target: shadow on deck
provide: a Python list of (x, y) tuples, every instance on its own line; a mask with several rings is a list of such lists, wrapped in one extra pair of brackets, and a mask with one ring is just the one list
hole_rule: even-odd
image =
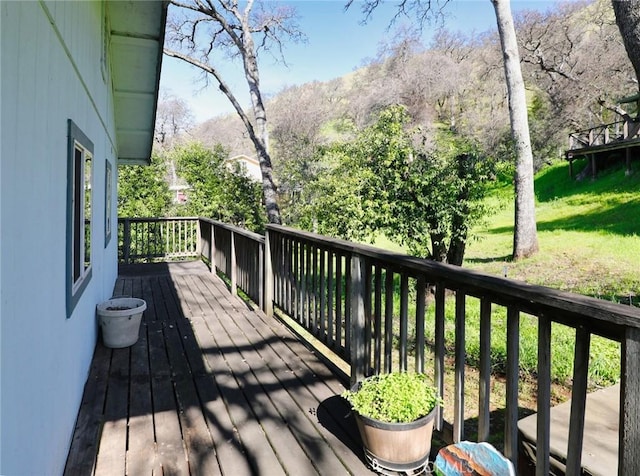
[(355, 422), (343, 400), (337, 397), (345, 388), (342, 382), (309, 350), (280, 323), (231, 295), (222, 281), (210, 273), (202, 262), (123, 266), (113, 294), (144, 298), (149, 304), (143, 318), (138, 342), (130, 348), (113, 350), (97, 344), (65, 471), (67, 475), (117, 475), (176, 474), (183, 475), (372, 474), (365, 466)]

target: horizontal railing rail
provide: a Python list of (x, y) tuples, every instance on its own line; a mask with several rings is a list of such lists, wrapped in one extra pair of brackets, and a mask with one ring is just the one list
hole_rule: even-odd
[(140, 262), (150, 262), (164, 260), (194, 258), (199, 256), (198, 219), (193, 217), (177, 218), (125, 218), (118, 218), (118, 261), (126, 264)]
[(264, 236), (250, 232), (241, 228), (206, 218), (200, 218), (199, 223), (201, 241), (200, 248), (202, 256), (210, 263), (212, 271), (219, 271), (230, 279), (231, 292), (235, 295), (238, 289), (242, 291), (263, 309), (265, 304), (264, 293), (265, 280), (264, 263), (264, 252), (265, 240)]
[(569, 134), (569, 150), (581, 149), (582, 148), (599, 146), (621, 141), (635, 139), (640, 137), (640, 121), (625, 119), (606, 124), (599, 125), (592, 128), (574, 132)]

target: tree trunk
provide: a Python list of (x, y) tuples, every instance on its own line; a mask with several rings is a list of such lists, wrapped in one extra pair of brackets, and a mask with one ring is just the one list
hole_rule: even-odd
[(535, 212), (535, 203), (533, 173), (533, 159), (530, 139), (525, 91), (515, 30), (510, 5), (510, 0), (491, 0), (495, 10), (496, 17), (502, 50), (509, 102), (510, 121), (516, 156), (515, 189), (515, 212), (513, 258), (518, 259), (534, 255), (538, 250), (538, 245)]
[(462, 266), (466, 249), (466, 245), (467, 233), (466, 228), (460, 216), (455, 216), (453, 220), (452, 228), (459, 228), (458, 234), (452, 236), (447, 254), (447, 263), (458, 266)]
[(259, 81), (259, 73), (253, 38), (247, 16), (242, 20), (243, 34), (242, 38), (243, 44), (242, 52), (245, 75), (249, 89), (256, 125), (256, 139), (254, 143), (259, 160), (262, 177), (262, 183), (268, 222), (277, 224), (281, 224), (281, 220), (277, 197), (276, 189), (273, 179), (273, 173), (272, 164), (269, 152), (269, 142), (266, 111), (262, 98)]
[(612, 4), (616, 19), (616, 22), (621, 34), (625, 48), (634, 68), (639, 87), (640, 87), (640, 0), (612, 0)]
[(447, 258), (447, 248), (445, 240), (445, 235), (441, 233), (431, 233), (430, 237), (432, 244), (432, 254), (431, 258), (435, 261), (440, 262), (446, 262)]
[(462, 186), (457, 195), (457, 202), (461, 208), (456, 210), (452, 218), (451, 229), (451, 238), (447, 255), (447, 262), (453, 265), (462, 266), (463, 261), (466, 248), (466, 242), (468, 234), (466, 219), (469, 213), (467, 202), (469, 198), (469, 186), (468, 182), (464, 180), (468, 167), (470, 158), (468, 154), (461, 154), (456, 157), (458, 178), (461, 180)]

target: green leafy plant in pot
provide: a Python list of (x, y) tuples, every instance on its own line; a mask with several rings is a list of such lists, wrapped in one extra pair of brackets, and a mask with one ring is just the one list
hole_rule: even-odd
[(428, 377), (420, 373), (393, 372), (366, 378), (342, 394), (355, 412), (358, 427), (363, 443), (366, 459), (374, 471), (382, 472), (386, 470), (402, 472), (420, 470), (426, 468), (431, 448), (431, 440), (435, 416), (435, 409), (443, 403), (437, 389), (428, 383)]

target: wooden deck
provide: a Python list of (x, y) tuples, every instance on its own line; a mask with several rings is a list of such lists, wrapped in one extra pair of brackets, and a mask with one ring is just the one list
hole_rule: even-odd
[(139, 340), (132, 348), (111, 350), (97, 344), (65, 471), (65, 475), (280, 475), (308, 475), (373, 474), (365, 465), (354, 419), (339, 395), (344, 389), (343, 383), (282, 324), (249, 307), (229, 293), (224, 283), (200, 263), (123, 267), (113, 294), (144, 298), (148, 304), (141, 327)]

